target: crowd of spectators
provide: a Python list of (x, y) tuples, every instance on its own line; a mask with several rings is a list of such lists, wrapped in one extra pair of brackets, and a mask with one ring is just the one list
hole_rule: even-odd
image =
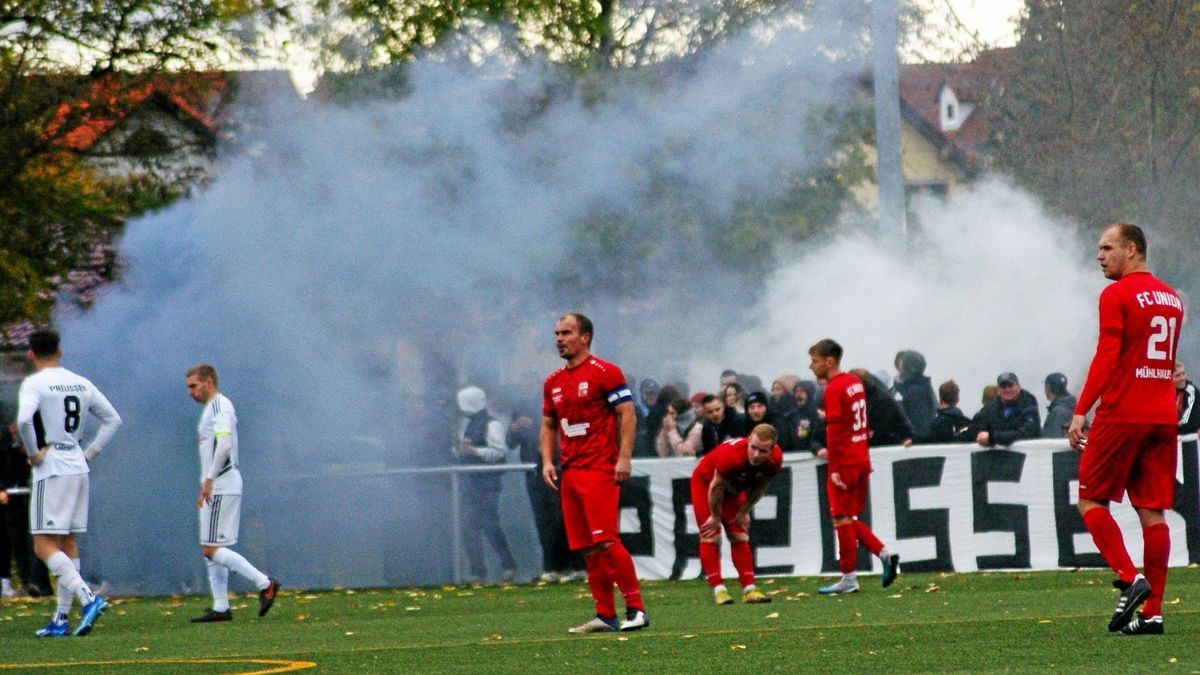
[[(982, 390), (979, 409), (970, 417), (962, 411), (960, 386), (952, 379), (935, 386), (926, 374), (926, 358), (918, 351), (904, 350), (896, 353), (894, 376), (884, 371), (852, 370), (864, 383), (872, 446), (910, 446), (914, 444), (975, 443), (982, 447), (1005, 447), (1021, 440), (1064, 437), (1076, 403), (1064, 373), (1050, 373), (1043, 382), (1044, 407), (1032, 391), (1023, 388), (1017, 374), (1006, 370)], [(745, 436), (750, 427), (766, 422), (776, 428), (783, 452), (816, 452), (824, 446), (823, 412), (819, 408), (824, 383), (791, 374), (779, 375), (766, 390), (760, 378), (725, 369), (714, 391), (694, 391), (684, 382), (661, 383), (652, 377), (637, 381), (638, 433), (634, 457), (676, 457), (701, 456), (726, 439)], [(1187, 378), (1183, 364), (1176, 368), (1180, 433), (1195, 433), (1200, 426), (1200, 410), (1196, 410), (1197, 389)]]

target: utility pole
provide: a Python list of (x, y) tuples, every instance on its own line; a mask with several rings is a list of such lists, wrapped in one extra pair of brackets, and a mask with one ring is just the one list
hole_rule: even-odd
[(898, 29), (898, 14), (896, 0), (872, 0), (872, 15), (873, 71), (876, 139), (879, 229), (882, 234), (904, 245), (907, 239), (905, 192), (901, 164), (901, 120), (899, 86)]

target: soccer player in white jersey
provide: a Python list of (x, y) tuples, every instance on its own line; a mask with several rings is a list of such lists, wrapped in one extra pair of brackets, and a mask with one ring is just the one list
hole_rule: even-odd
[(201, 487), (196, 503), (199, 510), (200, 545), (207, 564), (213, 602), (212, 609), (190, 620), (195, 623), (232, 621), (228, 595), (228, 576), (230, 569), (251, 581), (259, 590), (259, 617), (264, 616), (273, 605), (280, 583), (259, 570), (241, 555), (227, 548), (237, 543), (240, 522), (242, 482), (238, 461), (237, 417), (232, 402), (218, 391), (216, 371), (211, 365), (201, 364), (189, 369), (185, 375), (188, 394), (204, 407), (197, 428)]
[[(80, 636), (89, 634), (108, 603), (92, 591), (80, 575), (80, 563), (76, 535), (87, 530), (89, 491), (89, 465), (112, 438), (121, 423), (121, 418), (107, 399), (90, 381), (60, 366), (60, 337), (55, 331), (39, 330), (31, 335), (29, 355), (37, 371), (23, 380), (19, 392), (18, 429), (33, 469), (33, 491), (30, 503), (30, 526), (36, 554), (58, 579), (56, 612), (50, 622), (35, 634), (40, 637), (60, 637), (68, 635), (68, 618), (74, 598), (82, 605), (82, 618), (73, 635)], [(81, 444), (87, 412), (101, 420), (101, 427), (85, 451)]]

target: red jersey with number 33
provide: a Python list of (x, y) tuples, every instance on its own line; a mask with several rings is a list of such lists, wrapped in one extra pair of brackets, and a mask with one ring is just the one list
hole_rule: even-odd
[(1100, 403), (1095, 416), (1096, 422), (1155, 424), (1176, 424), (1175, 391), (1172, 378), (1179, 332), (1183, 322), (1183, 306), (1177, 292), (1148, 272), (1136, 272), (1124, 276), (1103, 289), (1099, 302), (1099, 337), (1097, 349), (1075, 409), (1075, 414), (1086, 414), (1098, 398)]
[(584, 468), (614, 471), (618, 454), (618, 433), (615, 407), (624, 402), (632, 402), (632, 395), (619, 366), (591, 356), (575, 368), (563, 367), (551, 374), (545, 381), (543, 395), (543, 415), (555, 421), (562, 454), (562, 468)]
[(845, 466), (870, 466), (868, 442), (869, 430), (866, 409), (866, 398), (864, 385), (858, 377), (848, 372), (841, 372), (829, 380), (824, 392), (827, 459), (830, 472), (836, 472)]

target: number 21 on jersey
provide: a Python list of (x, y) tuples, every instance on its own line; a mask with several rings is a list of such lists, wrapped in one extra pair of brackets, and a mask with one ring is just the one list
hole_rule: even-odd
[(1169, 360), (1174, 352), (1177, 326), (1177, 318), (1154, 315), (1150, 321), (1150, 326), (1153, 332), (1148, 339), (1146, 355), (1149, 360)]

